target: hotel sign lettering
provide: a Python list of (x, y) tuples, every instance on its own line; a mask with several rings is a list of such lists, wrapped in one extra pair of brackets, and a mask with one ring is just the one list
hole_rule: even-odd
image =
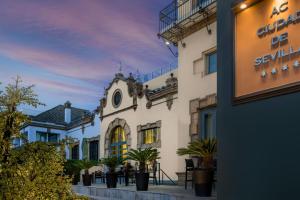
[(300, 84), (300, 0), (264, 0), (236, 14), (235, 39), (235, 98), (240, 99), (259, 96), (263, 97), (267, 94), (279, 94), (289, 90), (289, 88), (294, 88)]

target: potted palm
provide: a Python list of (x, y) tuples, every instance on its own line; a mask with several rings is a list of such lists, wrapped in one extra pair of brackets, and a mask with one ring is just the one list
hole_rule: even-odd
[(101, 161), (101, 163), (108, 167), (108, 172), (106, 174), (106, 178), (107, 188), (116, 188), (117, 184), (118, 173), (117, 175), (116, 171), (116, 167), (120, 164), (120, 162), (117, 157), (106, 157), (108, 158), (103, 158)]
[(96, 161), (82, 160), (81, 163), (82, 169), (84, 169), (84, 174), (82, 174), (83, 185), (86, 186), (91, 186), (92, 180), (92, 176), (93, 175), (89, 174), (89, 168), (90, 168), (98, 164), (98, 162)]
[(202, 158), (202, 161), (200, 167), (198, 165), (198, 168), (194, 170), (193, 174), (195, 187), (195, 192), (196, 196), (211, 196), (213, 180), (214, 172), (214, 157), (216, 153), (217, 149), (217, 140), (214, 138), (210, 138), (208, 139), (196, 140), (192, 142), (191, 141), (187, 147), (188, 148), (181, 148), (177, 150), (177, 154), (181, 156), (186, 155), (188, 155), (193, 156), (198, 158)]
[(132, 149), (127, 153), (127, 159), (130, 160), (138, 162), (139, 168), (139, 170), (135, 173), (136, 183), (136, 187), (138, 191), (146, 191), (148, 190), (149, 174), (150, 173), (146, 172), (146, 164), (155, 160), (159, 159), (159, 153), (157, 150), (150, 147), (143, 150), (139, 149), (138, 150)]

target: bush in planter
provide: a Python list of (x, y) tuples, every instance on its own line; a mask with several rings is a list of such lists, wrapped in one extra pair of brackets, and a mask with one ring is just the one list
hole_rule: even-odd
[(101, 163), (108, 167), (109, 170), (108, 171), (106, 174), (106, 178), (107, 188), (116, 188), (117, 184), (117, 180), (118, 176), (116, 172), (116, 167), (122, 162), (116, 157), (106, 157), (101, 160)]
[(81, 168), (85, 170), (83, 176), (82, 174), (83, 185), (86, 186), (91, 186), (92, 179), (92, 175), (90, 174), (89, 173), (89, 168), (90, 168), (97, 165), (98, 163), (98, 161), (97, 161), (81, 160), (81, 165), (83, 167)]
[(147, 162), (151, 162), (160, 158), (159, 156), (159, 152), (157, 150), (150, 147), (143, 150), (139, 149), (138, 150), (132, 149), (127, 153), (127, 159), (130, 160), (137, 161), (139, 164), (139, 170), (137, 174), (136, 172), (136, 186), (138, 191), (146, 191), (148, 190), (149, 174), (150, 173), (146, 173), (146, 166)]
[(211, 196), (212, 186), (213, 182), (214, 164), (214, 155), (216, 154), (217, 150), (217, 140), (214, 138), (208, 138), (210, 139), (197, 140), (190, 142), (187, 148), (181, 148), (177, 150), (177, 154), (182, 156), (183, 155), (188, 155), (197, 157), (202, 159), (201, 165), (199, 169), (195, 170), (193, 175), (194, 177), (195, 188), (195, 192), (197, 196)]

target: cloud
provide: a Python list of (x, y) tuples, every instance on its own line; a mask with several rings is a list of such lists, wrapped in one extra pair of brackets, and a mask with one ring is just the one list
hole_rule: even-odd
[[(137, 68), (141, 73), (150, 71), (177, 62), (157, 38), (156, 34), (158, 30), (158, 11), (169, 2), (158, 0), (130, 0), (126, 1), (122, 0), (74, 0), (54, 1), (18, 0), (14, 1), (8, 0), (0, 0), (0, 25), (0, 55), (9, 58), (17, 63), (24, 63), (24, 67), (15, 68), (22, 72), (33, 68), (39, 72), (43, 70), (53, 75), (40, 77), (38, 72), (33, 72), (29, 80), (36, 82), (39, 87), (52, 89), (52, 94), (78, 95), (74, 98), (81, 102), (88, 98), (93, 101), (98, 92), (102, 90), (118, 70), (119, 61), (122, 62), (124, 73), (135, 72)], [(56, 76), (60, 81), (52, 79)]]

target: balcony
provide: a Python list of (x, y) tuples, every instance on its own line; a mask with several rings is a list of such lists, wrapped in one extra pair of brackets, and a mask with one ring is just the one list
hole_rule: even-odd
[(216, 20), (217, 0), (175, 0), (161, 11), (159, 15), (159, 36), (172, 43), (177, 45), (177, 42), (181, 40), (188, 35), (204, 27), (208, 28), (209, 24)]

